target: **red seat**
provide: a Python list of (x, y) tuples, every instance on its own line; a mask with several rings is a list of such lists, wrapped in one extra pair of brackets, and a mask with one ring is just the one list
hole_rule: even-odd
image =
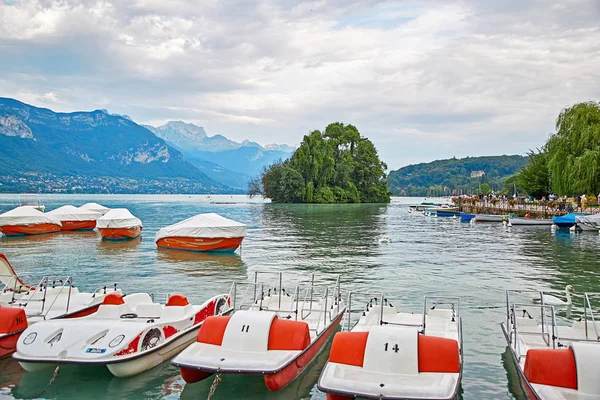
[(572, 349), (532, 349), (527, 351), (524, 372), (525, 376), (531, 384), (533, 383), (575, 389), (578, 387), (577, 378), (577, 370), (574, 355)]
[(122, 295), (117, 293), (111, 293), (104, 297), (102, 304), (105, 305), (119, 305), (124, 304), (124, 301)]
[(338, 332), (334, 337), (328, 361), (336, 363), (362, 367), (364, 362), (365, 350), (368, 337), (368, 332)]
[(169, 297), (167, 301), (166, 306), (185, 306), (189, 305), (189, 302), (185, 295), (178, 294), (174, 294)]
[(209, 316), (202, 324), (197, 337), (197, 342), (221, 346), (222, 345), (223, 337), (231, 316)]
[(304, 350), (311, 343), (309, 328), (307, 322), (274, 318), (270, 327), (268, 342), (268, 350)]

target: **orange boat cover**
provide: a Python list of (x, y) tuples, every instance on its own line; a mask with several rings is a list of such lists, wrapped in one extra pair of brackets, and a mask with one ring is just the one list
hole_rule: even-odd
[(338, 332), (334, 337), (330, 353), (329, 360), (331, 362), (362, 367), (363, 366), (366, 346), (368, 336), (368, 332)]
[(124, 304), (124, 301), (121, 294), (116, 293), (112, 293), (107, 295), (104, 299), (102, 303), (104, 305), (119, 305)]
[(222, 345), (223, 337), (231, 316), (208, 316), (202, 324), (197, 337), (197, 342), (221, 346)]
[(0, 334), (5, 334), (17, 332), (26, 329), (28, 325), (26, 315), (24, 309), (20, 308), (6, 307), (0, 307)]
[(188, 299), (184, 295), (178, 294), (172, 294), (167, 301), (166, 306), (184, 306), (189, 305)]
[(418, 366), (419, 372), (452, 373), (460, 373), (460, 362), (458, 341), (452, 339), (418, 334)]
[(268, 346), (268, 350), (305, 350), (311, 342), (309, 328), (307, 322), (275, 318), (272, 322), (269, 333)]
[(571, 349), (532, 349), (527, 351), (524, 372), (525, 376), (531, 384), (532, 383), (575, 389), (577, 389), (577, 370), (574, 355)]

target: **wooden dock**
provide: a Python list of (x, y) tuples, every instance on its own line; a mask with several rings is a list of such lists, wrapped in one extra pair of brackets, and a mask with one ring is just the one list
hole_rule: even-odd
[(544, 205), (518, 204), (511, 205), (507, 202), (498, 202), (495, 204), (480, 201), (475, 203), (468, 201), (461, 201), (458, 205), (461, 212), (476, 214), (502, 215), (513, 214), (518, 217), (522, 217), (529, 213), (532, 218), (547, 219), (556, 216), (564, 215), (570, 212), (574, 213), (593, 214), (600, 212), (600, 209), (596, 208), (583, 210), (579, 208), (564, 208), (566, 209), (551, 208)]

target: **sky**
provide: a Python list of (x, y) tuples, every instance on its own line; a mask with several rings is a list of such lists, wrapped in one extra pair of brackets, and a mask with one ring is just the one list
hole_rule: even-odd
[(0, 95), (57, 111), (107, 109), (113, 113), (126, 114), (139, 123), (158, 125), (175, 119), (202, 125), (210, 135), (219, 133), (237, 141), (248, 139), (261, 143), (284, 143), (297, 146), (305, 134), (337, 121), (352, 124), (375, 144), (390, 169), (435, 159), (485, 155), (522, 154), (542, 145), (555, 128), (555, 120), (561, 109), (574, 103), (600, 99), (600, 0), (475, 0), (471, 1), (293, 0), (115, 0), (111, 1), (63, 0), (0, 0)]

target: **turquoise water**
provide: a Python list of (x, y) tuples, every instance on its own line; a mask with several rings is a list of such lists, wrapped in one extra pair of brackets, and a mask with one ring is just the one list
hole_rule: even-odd
[[(255, 203), (208, 204), (204, 196), (46, 196), (41, 197), (48, 210), (66, 204), (80, 205), (91, 200), (110, 207), (127, 207), (145, 223), (141, 239), (130, 242), (102, 242), (96, 232), (53, 234), (33, 237), (0, 239), (0, 252), (5, 253), (19, 274), (34, 282), (46, 275), (71, 275), (80, 290), (90, 290), (117, 281), (125, 292), (147, 291), (162, 301), (169, 293), (180, 292), (199, 304), (210, 296), (229, 291), (231, 282), (248, 279), (256, 271), (283, 271), (295, 281), (315, 272), (341, 273), (343, 294), (356, 289), (384, 292), (407, 310), (421, 312), (423, 295), (460, 295), (462, 299), (465, 362), (462, 389), (463, 399), (499, 399), (524, 398), (518, 390), (515, 370), (505, 352), (504, 339), (499, 325), (504, 316), (503, 302), (505, 288), (521, 288), (562, 290), (571, 283), (580, 294), (586, 291), (600, 291), (600, 272), (597, 264), (600, 235), (593, 233), (572, 234), (568, 232), (551, 233), (548, 227), (506, 229), (497, 224), (471, 226), (451, 219), (425, 217), (417, 213), (409, 213), (406, 205), (423, 199), (395, 198), (390, 205), (282, 205)], [(166, 363), (134, 378), (115, 378), (104, 368), (61, 367), (60, 375), (44, 394), (46, 398), (69, 399), (160, 398), (177, 399), (206, 398), (211, 381), (186, 386), (175, 368)], [(157, 250), (152, 238), (159, 228), (201, 212), (214, 212), (249, 225), (241, 254), (207, 254)], [(225, 376), (213, 399), (325, 399), (316, 388), (316, 381), (327, 356), (324, 351), (296, 381), (279, 393), (268, 393), (261, 378)], [(47, 386), (52, 373), (26, 373), (12, 360), (4, 359), (0, 361), (0, 398), (34, 398)], [(1, 195), (0, 213), (15, 206), (16, 195)], [(247, 201), (242, 196), (213, 196), (214, 201)], [(573, 315), (581, 311), (581, 297), (574, 297)], [(378, 240), (383, 235), (390, 237), (393, 243), (380, 244)]]

